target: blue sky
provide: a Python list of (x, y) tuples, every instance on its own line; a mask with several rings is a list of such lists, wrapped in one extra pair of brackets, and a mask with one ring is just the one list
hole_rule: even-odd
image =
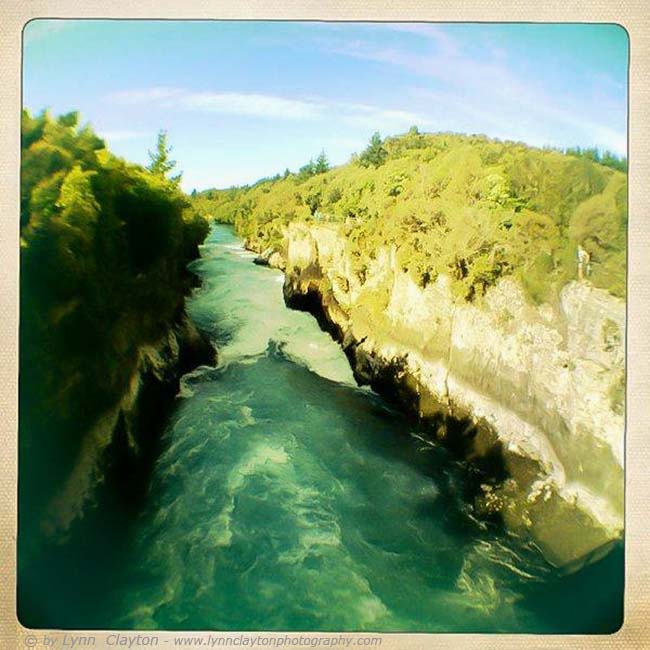
[(333, 164), (345, 163), (353, 152), (361, 150), (376, 129), (384, 136), (399, 133), (416, 124), (423, 131), (455, 131), (523, 141), (536, 146), (595, 146), (626, 155), (628, 39), (623, 29), (614, 25), (437, 24), (410, 23), (393, 24), (182, 21), (37, 21), (29, 22), (24, 31), (24, 105), (34, 113), (48, 106), (55, 114), (78, 109), (115, 152), (135, 162), (146, 163), (158, 130), (167, 128), (185, 190), (221, 187), (250, 182), (288, 168), (295, 170), (324, 149)]

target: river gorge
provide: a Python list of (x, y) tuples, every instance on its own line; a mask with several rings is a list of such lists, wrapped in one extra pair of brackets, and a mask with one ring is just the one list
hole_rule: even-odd
[(617, 541), (606, 556), (571, 571), (553, 566), (529, 537), (516, 534), (498, 518), (477, 512), (476, 499), (485, 475), (451, 448), (432, 441), (428, 424), (406, 416), (395, 403), (357, 383), (345, 353), (310, 314), (285, 307), (282, 271), (253, 264), (254, 257), (227, 226), (216, 225), (190, 268), (202, 279), (187, 305), (190, 317), (219, 350), (217, 366), (200, 366), (184, 376), (144, 493), (128, 507), (104, 485), (94, 505), (58, 540), (46, 563), (31, 563), (24, 569), (24, 585), (43, 585), (20, 609), (25, 623), (62, 628), (380, 631), (459, 632), (612, 632), (622, 621), (623, 549)]

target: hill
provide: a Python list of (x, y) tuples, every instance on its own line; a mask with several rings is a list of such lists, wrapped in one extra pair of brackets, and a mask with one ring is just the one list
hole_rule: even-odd
[(374, 137), (365, 152), (340, 167), (329, 169), (325, 161), (310, 163), (297, 172), (262, 180), (252, 186), (202, 192), (193, 199), (198, 210), (210, 218), (235, 225), (237, 232), (261, 249), (280, 246), (283, 228), (290, 222), (328, 222), (343, 227), (358, 275), (362, 278), (368, 264), (382, 247), (395, 246), (399, 262), (422, 287), (433, 281), (440, 273), (449, 275), (456, 296), (472, 302), (502, 277), (516, 274), (534, 302), (553, 301), (561, 287), (578, 275), (577, 254), (579, 245), (591, 256), (585, 272), (592, 284), (622, 298), (625, 294), (627, 211), (627, 164), (608, 154), (601, 157), (593, 151), (538, 149), (518, 143), (448, 133), (421, 134), (413, 127), (407, 134), (384, 140)]

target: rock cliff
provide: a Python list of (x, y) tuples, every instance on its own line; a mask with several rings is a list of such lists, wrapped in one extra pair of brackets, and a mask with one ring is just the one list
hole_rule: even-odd
[(146, 478), (156, 455), (156, 451), (167, 416), (179, 387), (180, 377), (198, 365), (211, 365), (216, 363), (216, 352), (212, 345), (198, 330), (183, 310), (177, 320), (155, 344), (142, 346), (139, 352), (137, 365), (121, 398), (109, 409), (97, 417), (94, 425), (83, 438), (62, 484), (49, 486), (53, 497), (46, 505), (41, 521), (49, 535), (56, 537), (66, 532), (77, 518), (82, 517), (87, 506), (97, 500), (97, 491), (103, 484), (109, 490), (121, 492), (125, 499), (133, 499), (133, 491), (146, 484)]
[(430, 423), (439, 438), (461, 447), (464, 455), (474, 461), (496, 455), (505, 467), (505, 478), (485, 485), (476, 507), (488, 512), (498, 511), (511, 531), (533, 538), (549, 561), (559, 566), (576, 567), (601, 555), (622, 535), (624, 496), (624, 387), (625, 303), (586, 282), (571, 282), (562, 289), (557, 305), (533, 305), (513, 278), (503, 279), (476, 303), (454, 299), (444, 275), (422, 289), (397, 265), (395, 251), (382, 249), (361, 278), (354, 270), (343, 235), (335, 226), (292, 223), (285, 229), (282, 250), (264, 253), (265, 262), (285, 270), (284, 295), (288, 305), (312, 311), (345, 349), (358, 381), (372, 387)]

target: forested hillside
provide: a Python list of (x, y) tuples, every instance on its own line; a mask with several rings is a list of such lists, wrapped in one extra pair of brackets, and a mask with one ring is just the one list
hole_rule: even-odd
[(424, 287), (440, 274), (447, 274), (459, 299), (474, 300), (504, 275), (517, 275), (533, 301), (553, 300), (559, 288), (578, 275), (577, 253), (580, 246), (589, 256), (583, 272), (593, 284), (623, 298), (625, 291), (627, 208), (627, 161), (596, 151), (537, 149), (522, 144), (454, 134), (422, 134), (414, 127), (407, 134), (382, 140), (376, 133), (365, 151), (345, 165), (330, 170), (324, 154), (297, 172), (262, 180), (253, 186), (204, 192), (193, 197), (196, 207), (208, 217), (235, 225), (238, 232), (259, 248), (279, 247), (284, 226), (293, 220), (330, 223), (343, 227), (359, 278), (363, 278), (367, 265), (381, 247), (395, 245), (399, 262)]
[(30, 454), (36, 445), (51, 450), (49, 473), (60, 472), (62, 459), (70, 460), (70, 452), (97, 417), (121, 397), (136, 367), (141, 346), (157, 341), (182, 315), (184, 297), (194, 282), (185, 266), (198, 255), (198, 245), (207, 233), (207, 224), (191, 207), (175, 180), (166, 178), (166, 169), (145, 169), (113, 156), (88, 126), (80, 127), (76, 112), (53, 118), (47, 112), (35, 117), (25, 110), (22, 116), (21, 227), (20, 399), (21, 453)]

